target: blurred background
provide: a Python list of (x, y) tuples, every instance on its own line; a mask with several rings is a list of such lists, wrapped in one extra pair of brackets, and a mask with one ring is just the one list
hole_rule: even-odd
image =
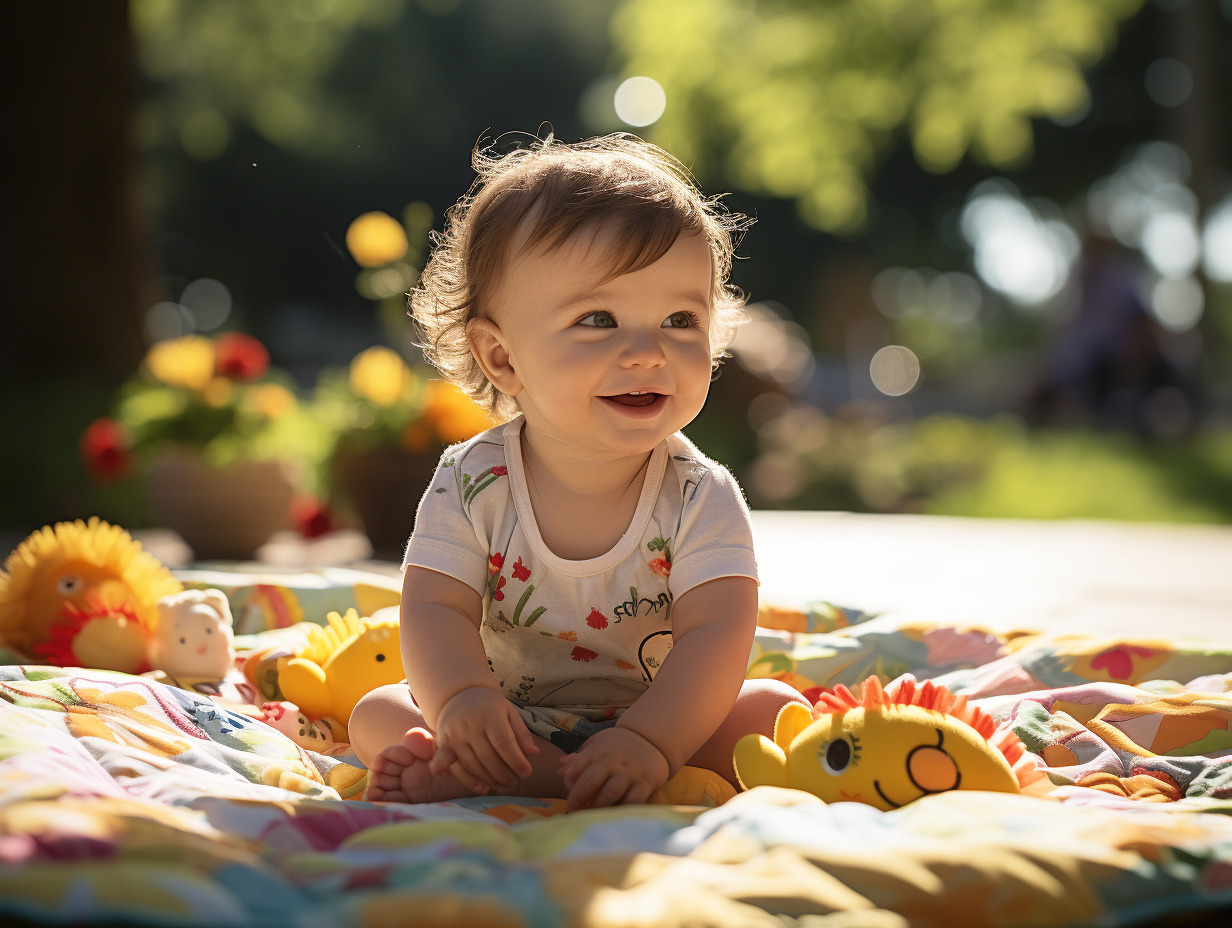
[[(549, 131), (566, 140), (617, 130), (636, 132), (673, 152), (732, 209), (757, 219), (740, 246), (733, 281), (750, 295), (750, 317), (689, 436), (738, 474), (755, 508), (1232, 523), (1232, 0), (297, 0), (51, 0), (0, 12), (6, 74), (0, 372), (4, 443), (0, 530), (18, 539), (44, 523), (96, 514), (134, 529), (181, 517), (166, 492), (225, 470), (277, 462), (272, 520), (312, 538), (347, 527), (400, 536), (441, 445), (485, 426), (481, 415), (432, 380), (415, 348), (404, 305), (444, 212), (469, 186), (474, 145), (512, 146)], [(248, 469), (225, 490), (252, 511), (260, 475)], [(249, 551), (254, 543), (201, 538), (199, 554)], [(387, 478), (413, 488), (399, 503)]]

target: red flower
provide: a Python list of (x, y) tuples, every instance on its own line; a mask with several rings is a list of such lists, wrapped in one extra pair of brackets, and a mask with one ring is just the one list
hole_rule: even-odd
[(333, 531), (335, 527), (331, 513), (327, 505), (314, 496), (304, 495), (293, 500), (291, 506), (291, 515), (294, 526), (302, 537), (311, 539), (320, 537)]
[(670, 574), (671, 566), (671, 562), (665, 557), (661, 555), (652, 559), (648, 565), (654, 573), (666, 578)]
[(500, 551), (491, 555), (489, 561), (490, 559), (489, 573), (494, 573), (498, 571), (502, 568), (504, 560), (504, 555)]
[(520, 556), (512, 567), (512, 574), (513, 578), (520, 581), (526, 581), (530, 576), (531, 570), (523, 565)]
[(219, 335), (215, 345), (216, 356), (215, 369), (217, 374), (238, 381), (249, 381), (258, 379), (267, 372), (269, 365), (269, 355), (263, 344), (251, 335), (235, 332)]
[(491, 473), (496, 476), (503, 476), (507, 474), (508, 470), (507, 466), (495, 466), (491, 468)]
[(499, 579), (496, 589), (493, 594), (493, 599), (497, 601), (501, 601), (505, 598), (502, 589), (506, 583), (506, 578), (502, 575)]
[(606, 616), (593, 607), (586, 619), (587, 624), (591, 627), (598, 630), (608, 627), (609, 622)]
[(82, 435), (79, 447), (86, 468), (93, 477), (105, 481), (125, 476), (131, 471), (132, 459), (128, 449), (129, 437), (123, 426), (109, 418), (99, 418), (89, 425)]
[(583, 662), (589, 662), (598, 656), (597, 652), (591, 650), (582, 646), (578, 645), (572, 649), (571, 654), (573, 660)]

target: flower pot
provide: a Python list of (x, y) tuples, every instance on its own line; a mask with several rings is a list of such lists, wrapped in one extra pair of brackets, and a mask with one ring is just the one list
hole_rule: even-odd
[(438, 460), (438, 454), (414, 454), (398, 448), (381, 448), (355, 452), (339, 452), (334, 459), (334, 475), (338, 486), (353, 510), (378, 557), (400, 560), (412, 529), (419, 500), (430, 482)]
[(147, 493), (154, 516), (163, 525), (179, 533), (199, 560), (208, 559), (250, 560), (258, 548), (274, 533), (288, 524), (290, 503), (294, 489), (288, 465), (283, 461), (240, 460), (221, 468), (210, 467), (195, 453), (184, 451), (171, 451), (157, 459), (147, 475)]

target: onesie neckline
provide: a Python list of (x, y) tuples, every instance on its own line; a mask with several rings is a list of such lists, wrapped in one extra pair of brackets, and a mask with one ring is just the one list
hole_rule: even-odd
[(606, 571), (628, 558), (638, 546), (651, 516), (665, 476), (667, 453), (667, 440), (662, 441), (653, 449), (636, 509), (626, 530), (610, 550), (593, 558), (578, 560), (565, 559), (551, 551), (542, 538), (530, 501), (520, 440), (524, 417), (519, 416), (504, 426), (504, 443), (513, 502), (525, 535), (536, 555), (558, 573), (573, 576), (588, 576)]

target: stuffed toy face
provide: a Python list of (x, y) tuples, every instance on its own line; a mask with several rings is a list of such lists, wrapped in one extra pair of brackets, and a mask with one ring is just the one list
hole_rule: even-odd
[[(748, 735), (737, 744), (734, 755), (738, 778), (747, 789), (760, 784), (803, 789), (829, 802), (852, 801), (865, 803), (886, 811), (900, 807), (923, 796), (955, 789), (974, 789), (1020, 793), (1020, 782), (999, 739), (990, 743), (991, 719), (961, 704), (956, 715), (947, 710), (956, 702), (948, 693), (931, 708), (910, 703), (914, 690), (904, 703), (893, 702), (877, 684), (869, 688), (869, 704), (860, 704), (853, 697), (840, 706), (823, 706), (817, 717), (799, 703), (786, 705), (776, 722), (773, 742), (761, 735)], [(963, 715), (977, 722), (974, 727)]]
[(151, 665), (180, 680), (222, 680), (233, 665), (235, 658), (231, 613), (226, 595), (218, 590), (191, 590), (161, 599), (158, 604), (159, 619), (155, 639), (151, 648)]
[(94, 518), (45, 526), (31, 534), (8, 556), (0, 573), (0, 642), (44, 663), (138, 672), (146, 669), (149, 635), (156, 621), (155, 604), (160, 597), (180, 592), (183, 588), (168, 570), (119, 527)]

